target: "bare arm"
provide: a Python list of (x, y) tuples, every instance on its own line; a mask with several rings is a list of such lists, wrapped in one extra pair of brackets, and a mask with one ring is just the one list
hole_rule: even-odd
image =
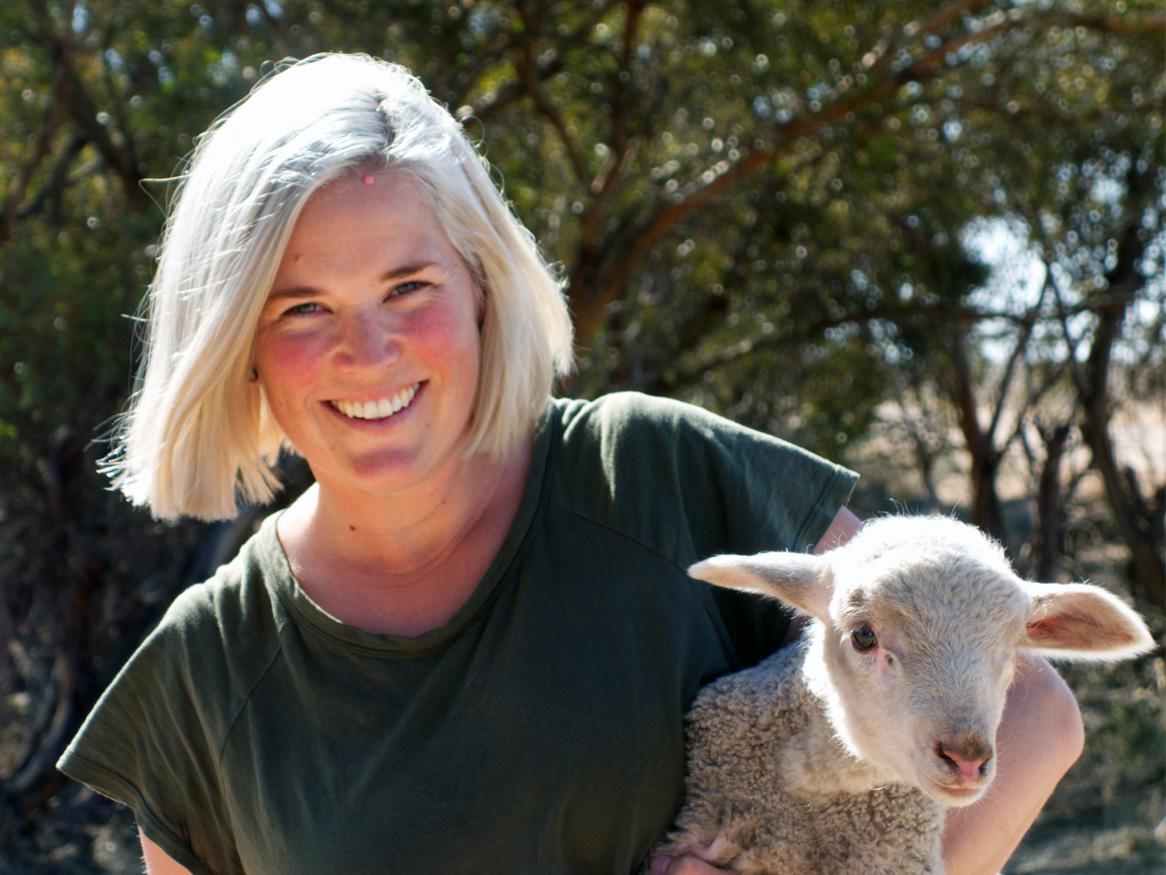
[(189, 870), (174, 860), (164, 851), (147, 837), (139, 827), (139, 834), (148, 875), (190, 875)]
[(862, 521), (846, 507), (842, 507), (838, 511), (824, 534), (813, 549), (813, 554), (822, 554), (849, 541), (861, 529)]

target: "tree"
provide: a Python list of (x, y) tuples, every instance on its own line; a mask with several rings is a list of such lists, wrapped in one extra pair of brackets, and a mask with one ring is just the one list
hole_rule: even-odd
[[(972, 466), (977, 519), (1000, 529), (994, 478), (998, 458), (1030, 431), (1004, 416), (1021, 385), (1037, 392), (1036, 368), (1070, 367), (1084, 427), (1126, 544), (1161, 545), (1160, 494), (1131, 476), (1104, 436), (1116, 389), (1114, 363), (1137, 359), (1140, 384), (1160, 389), (1162, 320), (1144, 317), (1140, 302), (1160, 299), (1161, 136), (1162, 79), (1138, 80), (1158, 63), (1166, 19), (1151, 3), (1030, 0), (820, 4), (794, 0), (753, 0), (713, 7), (684, 0), (449, 0), (445, 3), (315, 0), (124, 3), (105, 0), (15, 0), (0, 7), (0, 110), (4, 123), (0, 204), (0, 411), (1, 519), (0, 682), (26, 699), (18, 752), (3, 782), (11, 821), (29, 821), (56, 789), (53, 755), (143, 631), (177, 589), (204, 575), (247, 525), (159, 527), (104, 490), (95, 468), (110, 417), (124, 403), (135, 357), (128, 320), (149, 280), (168, 187), (198, 133), (282, 59), (324, 49), (366, 51), (406, 63), (483, 139), (513, 206), (568, 278), (581, 355), (573, 391), (590, 394), (621, 385), (683, 395), (842, 459), (866, 435), (884, 402), (907, 384), (956, 419)], [(1049, 260), (1052, 281), (1041, 301), (985, 301), (983, 267), (962, 236), (975, 220), (1018, 218)], [(1006, 375), (984, 353), (986, 336), (1004, 330), (1016, 363)], [(1082, 191), (1097, 194), (1100, 220), (1072, 207)], [(1047, 440), (1050, 473), (1056, 468), (1059, 421)]]

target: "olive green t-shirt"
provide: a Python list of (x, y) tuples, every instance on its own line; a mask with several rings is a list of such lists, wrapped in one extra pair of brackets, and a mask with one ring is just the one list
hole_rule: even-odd
[(812, 548), (852, 489), (854, 475), (787, 444), (676, 402), (624, 392), (592, 402), (553, 400), (538, 423), (529, 479), (513, 528), (474, 594), (447, 625), (415, 638), (373, 634), (334, 620), (311, 601), (292, 577), (270, 517), (234, 560), (207, 581), (182, 593), (100, 700), (59, 762), (62, 771), (132, 808), (144, 833), (193, 873), (575, 873), (630, 873), (669, 826), (682, 796), (684, 772), (683, 716), (700, 684), (751, 663), (780, 645), (788, 620), (776, 603), (715, 589), (686, 577), (686, 566), (713, 553)]

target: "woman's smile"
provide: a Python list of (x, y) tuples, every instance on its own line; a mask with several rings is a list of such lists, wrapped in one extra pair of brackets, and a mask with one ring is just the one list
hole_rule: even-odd
[(389, 397), (382, 397), (375, 401), (358, 401), (339, 399), (328, 402), (333, 408), (348, 418), (370, 421), (381, 421), (397, 415), (410, 407), (422, 386), (420, 382), (401, 390)]

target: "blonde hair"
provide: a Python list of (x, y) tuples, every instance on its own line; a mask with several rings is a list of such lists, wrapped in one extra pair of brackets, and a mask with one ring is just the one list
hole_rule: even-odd
[(145, 358), (105, 468), (132, 502), (148, 506), (156, 517), (228, 518), (237, 514), (239, 502), (264, 504), (280, 487), (272, 467), (287, 443), (257, 383), (250, 381), (255, 327), (297, 217), (311, 194), (343, 175), (371, 165), (407, 173), (427, 194), (438, 222), (467, 265), (485, 301), (481, 371), (470, 421), (468, 451), (501, 455), (529, 430), (548, 398), (555, 378), (569, 372), (573, 360), (571, 323), (560, 285), (540, 256), (532, 236), (514, 216), (491, 181), (488, 169), (455, 121), (405, 68), (362, 55), (317, 55), (279, 70), (215, 123), (199, 141), (162, 236), (158, 268), (147, 299)]

